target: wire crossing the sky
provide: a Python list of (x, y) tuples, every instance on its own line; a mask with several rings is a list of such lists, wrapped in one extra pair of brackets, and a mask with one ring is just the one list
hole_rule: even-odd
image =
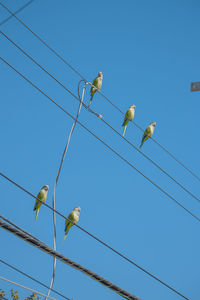
[[(177, 294), (182, 296), (182, 294), (166, 283), (136, 263), (132, 260), (127, 257), (113, 248), (106, 243), (101, 240), (100, 239), (89, 232), (82, 227), (76, 224), (73, 225), (77, 227), (79, 227), (78, 228), (103, 245), (119, 256), (127, 261), (145, 273), (163, 285), (171, 290)], [(41, 202), (41, 200), (35, 196), (30, 192), (18, 184), (14, 181), (7, 177), (7, 176), (0, 172), (0, 176), (1, 176), (5, 179), (10, 182), (17, 187), (29, 195), (33, 198)], [(44, 201), (43, 205), (47, 207), (66, 220), (66, 219), (71, 222), (68, 218), (58, 211), (53, 209), (53, 208), (46, 203)], [(26, 232), (24, 230), (20, 228), (20, 231)], [(6, 217), (2, 217), (0, 214), (0, 218), (6, 219), (4, 218)], [(10, 221), (6, 221), (9, 222), (10, 224)]]
[(9, 16), (1, 22), (0, 21), (0, 26), (4, 24), (8, 21), (14, 16), (20, 12), (32, 3), (34, 0), (31, 0), (29, 1), (20, 8), (13, 13), (9, 12), (10, 13), (12, 14)]
[[(5, 265), (19, 273), (30, 279), (40, 285), (48, 289), (49, 289), (49, 287), (40, 281), (31, 276), (17, 268), (1, 259), (0, 258), (0, 262)], [(67, 300), (70, 300), (70, 298), (68, 298), (59, 292), (55, 290), (52, 287), (52, 292), (53, 292), (58, 295)], [(13, 222), (9, 221), (10, 224), (14, 224), (15, 226), (15, 227), (19, 229), (21, 227), (19, 227), (15, 224)], [(5, 218), (1, 216), (1, 218), (5, 219)], [(23, 232), (25, 232), (24, 229)], [(27, 231), (26, 234), (28, 234)], [(34, 238), (33, 235), (32, 237)]]
[[(77, 121), (78, 124), (91, 134), (108, 148), (131, 167), (141, 175), (148, 181), (163, 193), (181, 207), (189, 214), (199, 222), (200, 222), (200, 218), (193, 213), (183, 205), (166, 191), (156, 183), (147, 176), (141, 171), (138, 169), (123, 156), (119, 153), (113, 148), (96, 135), (94, 132), (87, 128), (84, 124), (79, 121)], [(65, 109), (49, 96), (44, 92), (35, 84), (20, 72), (11, 65), (4, 59), (1, 56), (0, 59), (4, 62), (18, 74), (36, 89), (47, 98), (72, 119), (75, 120), (75, 117), (74, 117)]]
[[(148, 160), (162, 172), (178, 185), (180, 187), (193, 198), (200, 203), (200, 199), (184, 186), (162, 168), (148, 156), (126, 138), (118, 131), (112, 126), (104, 119), (100, 118), (108, 127), (116, 133), (122, 138), (133, 148)], [(41, 69), (47, 74), (54, 80), (63, 88), (68, 92), (77, 100), (81, 103), (81, 106), (83, 104), (84, 108), (96, 115), (98, 115), (93, 110), (83, 103), (82, 102), (82, 100), (78, 97), (63, 84), (58, 80), (48, 71), (40, 64), (29, 54), (25, 51), (10, 38), (2, 31), (0, 29), (0, 33), (18, 49), (32, 61)]]
[[(66, 257), (61, 254), (48, 246), (44, 243), (28, 235), (12, 226), (11, 226), (0, 220), (0, 227), (8, 231), (27, 242), (33, 246), (34, 246), (46, 253), (54, 257), (55, 256), (59, 261), (63, 262), (80, 271), (103, 285), (117, 293), (124, 298), (132, 300), (140, 300), (139, 298), (128, 292), (122, 289), (111, 282), (107, 280), (95, 273), (91, 271), (77, 263)], [(188, 299), (184, 295), (183, 298)]]
[(49, 299), (56, 300), (56, 299), (46, 295), (42, 293), (37, 291), (25, 286), (10, 280), (1, 276), (0, 275), (0, 279), (15, 285), (27, 290), (28, 290), (34, 293), (45, 297)]
[[(0, 2), (0, 5), (17, 19), (22, 25), (38, 39), (42, 42), (43, 46), (44, 45), (53, 53), (65, 64), (78, 75), (86, 82), (87, 82), (92, 86), (93, 86), (90, 82), (65, 59), (57, 52), (50, 46), (37, 34), (31, 30), (29, 26), (28, 26), (20, 19), (15, 15), (14, 15), (12, 11), (6, 7), (3, 3)], [(184, 168), (200, 182), (200, 177), (197, 175), (184, 164), (172, 154), (163, 146), (153, 138), (151, 137), (152, 140), (169, 155), (178, 163)], [(124, 115), (124, 112), (110, 100), (109, 99), (109, 98), (104, 95), (101, 91), (97, 90), (98, 93), (104, 98), (117, 110), (122, 114)], [(136, 122), (132, 120), (132, 122), (137, 128), (143, 132), (145, 132), (144, 131)]]

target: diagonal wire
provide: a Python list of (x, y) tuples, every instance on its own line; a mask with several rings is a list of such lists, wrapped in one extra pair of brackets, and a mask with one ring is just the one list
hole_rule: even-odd
[[(78, 75), (86, 82), (88, 82), (92, 87), (93, 85), (78, 71), (65, 59), (57, 52), (50, 46), (37, 34), (31, 30), (29, 26), (28, 26), (20, 19), (16, 16), (14, 15), (15, 18), (30, 32), (38, 39), (53, 53), (66, 65)], [(184, 168), (199, 181), (200, 181), (200, 177), (197, 175), (171, 153), (168, 150), (152, 137), (151, 138), (153, 142), (154, 142), (161, 148), (169, 155), (179, 164)], [(107, 97), (99, 90), (96, 91), (104, 98), (117, 110), (122, 114), (124, 115), (124, 112), (117, 106)], [(137, 124), (133, 119), (132, 122), (137, 128), (143, 132), (145, 132), (144, 131), (141, 126)], [(13, 15), (12, 11), (10, 10), (0, 1), (0, 5), (6, 9), (9, 13)]]
[[(65, 146), (61, 161), (59, 167), (54, 185), (53, 196), (53, 209), (55, 210), (55, 200), (56, 189), (60, 174), (61, 170), (69, 145), (71, 138), (72, 135), (76, 125), (80, 112), (82, 107), (84, 95), (85, 94), (86, 86), (87, 83), (85, 83), (79, 105), (77, 114), (73, 124), (67, 140), (66, 146)], [(53, 286), (55, 278), (56, 259), (56, 258), (54, 255), (53, 262), (53, 271), (52, 278), (49, 290), (48, 293), (48, 297)], [(56, 218), (55, 211), (54, 212), (53, 210), (53, 214), (54, 232), (54, 250), (56, 250)], [(78, 90), (78, 95), (79, 93), (79, 88)]]
[[(83, 103), (84, 108), (85, 108), (92, 113), (98, 116), (105, 124), (122, 138), (132, 147), (138, 152), (142, 155), (158, 168), (161, 171), (172, 180), (187, 193), (196, 200), (200, 203), (200, 199), (184, 186), (174, 178), (167, 172), (162, 168), (148, 156), (138, 148), (131, 142), (126, 138), (119, 132), (108, 123), (108, 122), (86, 105)], [(63, 84), (58, 80), (48, 71), (40, 64), (29, 54), (25, 51), (9, 37), (2, 31), (0, 29), (0, 33), (10, 42), (25, 55), (47, 74), (54, 80), (63, 88), (68, 92), (77, 100), (81, 102), (80, 96), (78, 97), (72, 92)], [(83, 81), (85, 80), (80, 80)]]
[[(19, 273), (23, 275), (37, 283), (42, 286), (48, 289), (49, 287), (40, 281), (31, 276), (17, 268), (1, 259), (0, 258), (0, 262), (5, 265)], [(2, 219), (7, 220), (7, 222), (11, 224), (16, 227), (16, 228), (21, 230), (23, 232), (30, 235), (33, 238), (37, 239), (39, 241), (38, 239), (34, 237), (30, 234), (25, 231), (21, 228), (9, 220), (8, 220), (2, 216), (1, 217)], [(53, 292), (58, 295), (65, 299), (70, 300), (70, 298), (68, 298), (55, 290), (52, 287), (52, 292)]]
[[(176, 290), (166, 283), (136, 263), (132, 260), (127, 257), (103, 241), (86, 230), (82, 227), (74, 223), (74, 227), (75, 226), (97, 241), (109, 249), (116, 254), (130, 263), (140, 270), (154, 279), (166, 287), (178, 294), (180, 293), (176, 291)], [(8, 177), (2, 173), (0, 171), (0, 176), (1, 176), (5, 179), (10, 182), (17, 187), (29, 195), (33, 198), (41, 202), (42, 202), (40, 199), (35, 196), (30, 192)], [(47, 207), (49, 209), (53, 211), (60, 216), (66, 220), (66, 219), (71, 222), (71, 220), (69, 219), (61, 213), (59, 211), (55, 210), (50, 206), (47, 203), (43, 202), (43, 205)], [(2, 218), (1, 214), (0, 217), (1, 218)]]
[(8, 12), (12, 14), (9, 16), (1, 22), (0, 21), (0, 26), (4, 24), (14, 16), (20, 12), (32, 3), (34, 0), (31, 0), (29, 1), (20, 8), (13, 13), (11, 13), (11, 11)]
[[(54, 256), (58, 259), (64, 263), (69, 265), (74, 268), (80, 271), (103, 285), (119, 294), (121, 296), (127, 299), (134, 300), (140, 300), (139, 298), (128, 292), (122, 289), (111, 282), (107, 280), (95, 273), (89, 270), (68, 258), (64, 256), (60, 253), (51, 248), (47, 245), (41, 241), (38, 240), (11, 226), (0, 220), (0, 227), (6, 230), (25, 241), (31, 245), (36, 247), (44, 252), (49, 255)], [(189, 299), (187, 298), (181, 294), (179, 294), (182, 298)]]
[[(33, 292), (37, 294), (42, 296), (46, 296), (46, 295), (42, 293), (32, 289), (20, 284), (10, 280), (1, 276), (0, 275), (0, 279), (10, 283), (18, 286), (25, 289)], [(57, 299), (48, 296), (47, 298), (50, 299), (55, 300)]]

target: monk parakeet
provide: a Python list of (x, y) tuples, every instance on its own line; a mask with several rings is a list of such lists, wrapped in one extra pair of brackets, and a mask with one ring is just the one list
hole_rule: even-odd
[(72, 212), (68, 215), (68, 219), (72, 221), (74, 223), (72, 223), (66, 219), (65, 224), (65, 235), (63, 241), (63, 243), (66, 238), (69, 230), (74, 224), (76, 224), (79, 220), (80, 212), (81, 208), (79, 207), (75, 207)]
[(136, 105), (135, 107), (135, 105), (131, 105), (125, 115), (123, 124), (121, 125), (124, 126), (123, 135), (124, 136), (128, 122), (132, 120), (133, 120), (135, 112)]
[(90, 92), (91, 97), (90, 99), (89, 106), (91, 105), (92, 101), (94, 95), (98, 88), (99, 89), (100, 89), (102, 85), (103, 76), (102, 72), (99, 72), (97, 77), (94, 79), (93, 84), (95, 87), (92, 86)]
[(42, 204), (42, 203), (43, 202), (45, 202), (47, 198), (47, 194), (49, 189), (49, 186), (48, 185), (44, 185), (38, 194), (37, 197), (39, 199), (42, 201), (41, 203), (39, 200), (36, 199), (34, 209), (33, 208), (34, 212), (36, 209), (36, 213), (35, 222), (36, 222), (38, 216), (39, 210)]
[(153, 135), (155, 129), (156, 123), (157, 122), (151, 122), (144, 132), (142, 139), (141, 144), (139, 148), (140, 150), (143, 144), (147, 139)]

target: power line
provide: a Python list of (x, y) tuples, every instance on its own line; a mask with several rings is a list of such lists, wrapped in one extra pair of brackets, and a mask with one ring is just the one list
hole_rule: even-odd
[[(111, 282), (107, 280), (95, 273), (91, 271), (77, 263), (66, 257), (61, 254), (48, 246), (44, 243), (28, 235), (12, 226), (11, 226), (0, 220), (0, 227), (10, 232), (32, 245), (45, 252), (45, 253), (57, 258), (59, 260), (65, 263), (87, 275), (93, 279), (94, 279), (103, 285), (117, 293), (121, 296), (127, 299), (134, 300), (139, 300), (139, 298), (128, 292), (115, 285)], [(187, 300), (189, 298), (183, 297)]]
[[(66, 145), (63, 152), (61, 160), (56, 177), (55, 184), (54, 182), (53, 199), (52, 201), (53, 205), (53, 209), (55, 210), (55, 205), (56, 200), (55, 199), (56, 189), (60, 174), (65, 157), (68, 149), (71, 138), (72, 135), (76, 125), (79, 115), (81, 110), (86, 89), (86, 83), (85, 83), (79, 105), (77, 114), (75, 119), (68, 137)], [(49, 295), (54, 283), (55, 275), (56, 261), (56, 257), (54, 257), (53, 266), (53, 271), (52, 278), (48, 294)], [(56, 218), (55, 211), (54, 211), (53, 210), (53, 214), (54, 232), (54, 250), (56, 250)], [(79, 94), (79, 90), (78, 88), (78, 92)]]
[[(48, 289), (49, 287), (40, 281), (31, 276), (17, 268), (1, 259), (0, 258), (0, 262), (5, 265), (21, 274), (32, 280), (42, 286)], [(59, 292), (58, 292), (52, 288), (52, 292), (53, 292), (58, 295), (65, 299), (70, 300), (70, 298), (68, 298)], [(16, 224), (15, 227), (19, 229), (19, 228)], [(10, 220), (9, 223), (14, 224)], [(23, 230), (27, 235), (28, 233)], [(5, 218), (1, 216), (1, 218), (5, 219)], [(31, 234), (30, 236), (33, 238), (34, 238)]]
[[(180, 187), (193, 198), (199, 202), (200, 204), (200, 199), (189, 190), (172, 176), (162, 168), (148, 156), (145, 153), (141, 152), (139, 148), (137, 147), (131, 142), (126, 138), (118, 131), (113, 127), (105, 120), (102, 118), (100, 118), (108, 127), (116, 133), (124, 140), (133, 148), (148, 160), (162, 172), (178, 185)], [(30, 55), (25, 51), (10, 38), (2, 31), (0, 29), (0, 33), (10, 42), (25, 55), (32, 61), (41, 69), (46, 73), (53, 79), (63, 88), (68, 92), (77, 100), (89, 111), (96, 115), (100, 116), (99, 115), (86, 105), (83, 103), (81, 103), (81, 101), (80, 97), (78, 97), (72, 92), (64, 85), (58, 80), (48, 71), (40, 64)]]
[(0, 279), (15, 285), (27, 290), (31, 291), (39, 295), (44, 296), (45, 296), (50, 299), (55, 300), (56, 300), (56, 299), (46, 295), (42, 293), (32, 289), (20, 284), (10, 280), (1, 276), (0, 275)]
[[(28, 26), (20, 19), (16, 16), (14, 15), (15, 18), (30, 32), (38, 39), (53, 53), (65, 64), (78, 75), (86, 82), (88, 82), (92, 87), (92, 84), (78, 71), (65, 59), (57, 52), (50, 46), (37, 34), (31, 30), (29, 26)], [(153, 141), (169, 155), (179, 164), (184, 168), (192, 175), (198, 180), (200, 181), (200, 177), (197, 175), (184, 164), (171, 153), (163, 146), (153, 138), (151, 136), (152, 141)], [(117, 110), (122, 114), (124, 115), (124, 112), (117, 106), (107, 97), (99, 90), (96, 91), (104, 98)], [(132, 122), (137, 128), (143, 132), (145, 132), (144, 131), (141, 126), (139, 126), (136, 122), (132, 120)], [(12, 11), (7, 8), (4, 4), (0, 2), (0, 5), (5, 9), (11, 14), (13, 14)]]
[[(152, 180), (141, 171), (138, 169), (123, 156), (116, 151), (115, 149), (110, 146), (100, 138), (92, 131), (89, 129), (79, 121), (77, 121), (78, 124), (91, 134), (108, 148), (131, 167), (141, 175), (153, 185), (177, 204), (181, 207), (189, 214), (198, 221), (200, 222), (200, 218), (193, 213), (183, 205), (166, 191)], [(76, 119), (65, 109), (61, 106), (54, 100), (44, 92), (36, 85), (30, 80), (16, 69), (12, 66), (5, 60), (1, 57), (0, 58), (0, 59), (16, 72), (18, 74), (30, 84), (42, 94), (52, 102), (60, 109), (71, 118), (74, 120)]]
[[(139, 265), (132, 260), (127, 257), (104, 242), (97, 237), (90, 233), (86, 230), (80, 226), (76, 224), (73, 224), (98, 242), (100, 243), (109, 249), (116, 254), (130, 263), (157, 281), (177, 294), (181, 296), (180, 292), (179, 292), (169, 285)], [(0, 177), (1, 176), (11, 183), (16, 186), (23, 191), (29, 195), (33, 198), (40, 201), (40, 202), (42, 201), (24, 188), (12, 180), (2, 173), (0, 173)], [(44, 201), (43, 205), (47, 207), (66, 220), (66, 219), (70, 221), (71, 222), (70, 220), (61, 213), (59, 211), (55, 210), (50, 206), (46, 203)], [(24, 230), (20, 228), (20, 231)], [(0, 217), (1, 218), (2, 218), (1, 214)], [(3, 217), (4, 219), (6, 218), (4, 217)]]
[(31, 4), (34, 0), (31, 0), (29, 1), (20, 8), (13, 13), (9, 12), (10, 13), (12, 14), (9, 16), (0, 23), (0, 26), (4, 24), (9, 20), (15, 15), (17, 14)]

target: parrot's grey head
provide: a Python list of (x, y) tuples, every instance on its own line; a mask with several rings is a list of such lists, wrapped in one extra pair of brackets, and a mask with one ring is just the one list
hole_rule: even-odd
[(151, 122), (150, 125), (154, 127), (156, 126), (156, 122)]
[(45, 185), (41, 188), (44, 189), (46, 191), (48, 191), (49, 190), (49, 186), (47, 185)]
[(137, 108), (136, 107), (135, 105), (132, 105), (128, 108), (133, 109)]
[(99, 72), (98, 75), (99, 78), (100, 76), (103, 80), (103, 76), (102, 72)]
[(80, 207), (76, 207), (75, 206), (74, 211), (80, 214), (81, 208)]

